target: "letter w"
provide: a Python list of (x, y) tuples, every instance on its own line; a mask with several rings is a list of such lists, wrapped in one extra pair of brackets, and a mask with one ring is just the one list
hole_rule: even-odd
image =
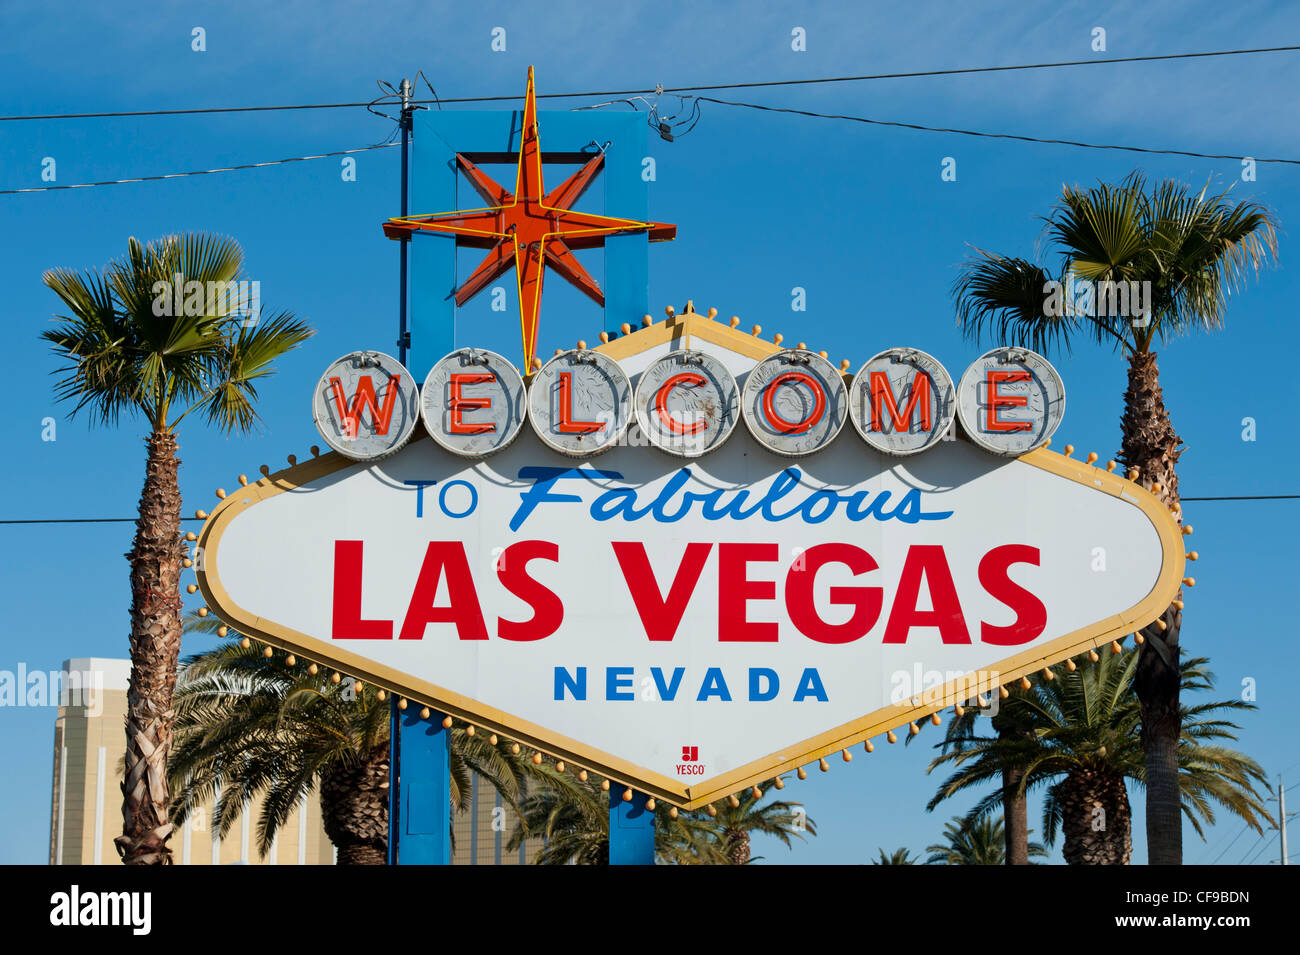
[(675, 635), (686, 607), (698, 581), (712, 547), (712, 543), (689, 543), (665, 599), (662, 594), (645, 552), (644, 544), (639, 542), (612, 542), (612, 546), (648, 638), (652, 641), (671, 641)]
[(369, 409), (374, 434), (387, 435), (399, 390), (397, 376), (389, 376), (382, 409), (378, 403), (371, 375), (360, 376), (350, 407), (346, 409), (344, 405), (345, 393), (341, 378), (330, 377), (333, 398), (338, 416), (346, 435), (352, 438), (357, 437), (362, 413)]

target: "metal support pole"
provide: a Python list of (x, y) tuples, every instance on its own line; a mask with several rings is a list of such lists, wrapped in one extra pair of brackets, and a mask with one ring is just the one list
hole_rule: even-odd
[(399, 757), (396, 771), (390, 774), (389, 862), (396, 865), (449, 865), (451, 860), (451, 810), (449, 776), (449, 731), (442, 726), (444, 714), (433, 712), (428, 719), (421, 719), (415, 707), (409, 706), (405, 711), (395, 710), (395, 750)]
[(647, 795), (634, 792), (630, 801), (623, 800), (623, 788), (612, 784), (609, 793), (609, 865), (653, 865), (655, 861), (655, 824), (654, 813), (646, 808)]
[[(388, 833), (388, 864), (393, 865), (449, 865), (451, 860), (450, 830), (451, 826), (449, 734), (442, 724), (444, 714), (432, 712), (428, 719), (421, 719), (415, 706), (400, 711), (393, 696), (390, 712), (390, 769)], [(412, 125), (411, 81), (403, 78), (400, 85), (402, 105), (400, 119), (402, 137), (400, 215), (408, 215), (410, 134)], [(398, 360), (406, 365), (410, 343), (407, 318), (408, 295), (408, 240), (400, 241)], [(417, 372), (417, 380), (422, 380), (424, 370)]]
[[(409, 145), (411, 126), (411, 80), (403, 78), (400, 85), (402, 103), (399, 122), (402, 137), (401, 160), (400, 214), (403, 218), (408, 215), (409, 179)], [(408, 246), (410, 236), (404, 236), (400, 241), (399, 320), (399, 361), (405, 366), (410, 342), (407, 318)]]
[(1285, 800), (1285, 788), (1279, 776), (1279, 785), (1278, 789), (1279, 809), (1280, 857), (1280, 865), (1288, 865), (1287, 820), (1287, 814)]

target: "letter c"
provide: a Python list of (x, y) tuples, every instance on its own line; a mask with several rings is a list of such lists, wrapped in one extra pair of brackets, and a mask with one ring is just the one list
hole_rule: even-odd
[(701, 420), (687, 425), (679, 421), (668, 411), (666, 403), (669, 395), (676, 386), (700, 387), (707, 384), (707, 379), (701, 374), (694, 372), (684, 372), (669, 377), (660, 387), (656, 393), (654, 401), (654, 409), (665, 429), (675, 435), (691, 435), (707, 428), (707, 423)]

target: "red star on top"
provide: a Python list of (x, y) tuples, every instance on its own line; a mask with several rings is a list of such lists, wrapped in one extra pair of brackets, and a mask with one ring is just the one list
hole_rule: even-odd
[(529, 70), (515, 192), (511, 193), (459, 153), (456, 161), (490, 208), (390, 219), (382, 226), (387, 237), (399, 240), (418, 230), (454, 234), (458, 245), (489, 250), (487, 256), (455, 294), (456, 305), (462, 305), (513, 266), (517, 273), (522, 329), (525, 373), (530, 372), (536, 344), (540, 302), (545, 268), (551, 268), (603, 307), (604, 294), (592, 276), (578, 262), (572, 251), (603, 246), (607, 235), (648, 232), (651, 242), (675, 239), (676, 225), (632, 220), (573, 211), (572, 205), (581, 197), (603, 165), (603, 152), (593, 156), (582, 168), (549, 193), (543, 187), (543, 161), (538, 132), (532, 66)]

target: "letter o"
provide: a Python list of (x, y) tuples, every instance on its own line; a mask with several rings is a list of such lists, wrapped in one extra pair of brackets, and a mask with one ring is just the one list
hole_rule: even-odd
[[(469, 515), (476, 509), (478, 501), (477, 489), (467, 481), (459, 479), (446, 482), (439, 491), (438, 500), (439, 507), (446, 516), (454, 518), (462, 518)], [(445, 501), (447, 491), (455, 485), (463, 485), (470, 491), (469, 505), (464, 511), (457, 513), (449, 509)]]
[[(776, 376), (764, 389), (762, 401), (763, 414), (774, 430), (786, 434), (802, 434), (812, 429), (825, 413), (827, 402), (826, 394), (820, 383), (810, 374), (800, 371), (789, 371)], [(774, 406), (774, 397), (778, 388), (787, 384), (802, 384), (812, 392), (814, 399), (814, 408), (802, 421), (792, 422), (781, 417)]]

